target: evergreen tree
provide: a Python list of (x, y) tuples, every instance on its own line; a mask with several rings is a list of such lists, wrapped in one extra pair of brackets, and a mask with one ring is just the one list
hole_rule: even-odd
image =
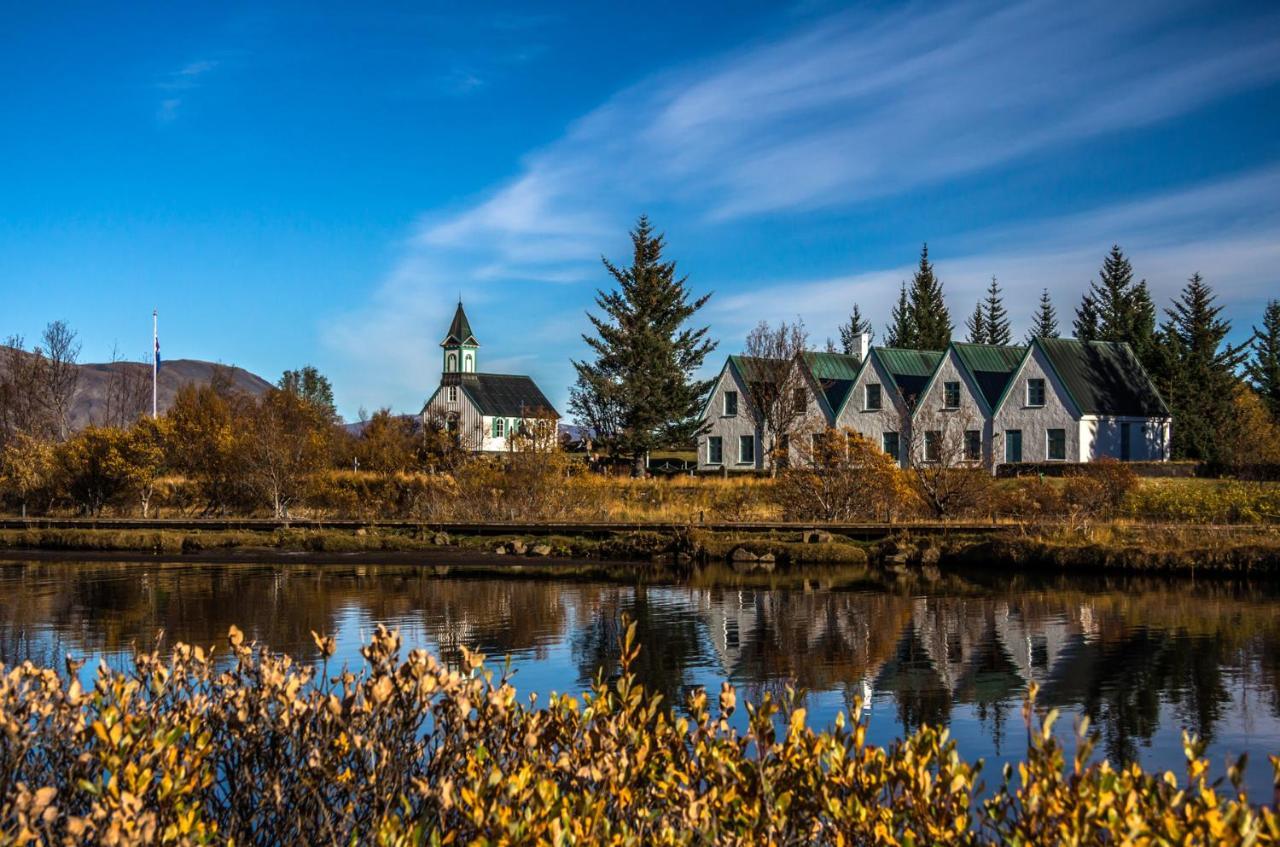
[(984, 319), (987, 343), (995, 345), (1008, 345), (1011, 341), (1011, 331), (1008, 316), (1002, 301), (1002, 293), (997, 283), (997, 279), (993, 275), (987, 294)]
[(897, 303), (891, 313), (891, 322), (886, 331), (886, 345), (895, 348), (915, 348), (917, 335), (912, 318), (912, 313), (906, 283), (903, 282), (900, 289), (900, 295)]
[(603, 318), (588, 314), (596, 334), (582, 336), (595, 355), (594, 361), (573, 363), (579, 377), (570, 397), (570, 407), (580, 422), (590, 428), (596, 440), (615, 455), (632, 458), (636, 475), (643, 474), (646, 453), (657, 448), (689, 445), (701, 426), (701, 405), (713, 382), (694, 380), (693, 375), (716, 345), (707, 339), (708, 327), (692, 328), (685, 324), (708, 302), (709, 294), (691, 300), (686, 277), (676, 277), (676, 262), (663, 261), (664, 237), (655, 233), (646, 215), (640, 217), (632, 232), (633, 256), (631, 267), (621, 268), (601, 259), (617, 285), (613, 291), (597, 291), (596, 303), (604, 312)]
[(1091, 341), (1096, 340), (1099, 334), (1099, 311), (1097, 302), (1089, 291), (1083, 295), (1080, 306), (1076, 309), (1076, 317), (1073, 322), (1073, 329), (1075, 337), (1082, 341)]
[(1258, 392), (1273, 416), (1280, 420), (1280, 300), (1270, 300), (1265, 309), (1261, 328), (1256, 327), (1250, 344), (1251, 356), (1246, 366), (1246, 370), (1254, 389)]
[(1227, 428), (1231, 417), (1238, 380), (1236, 372), (1244, 357), (1244, 348), (1224, 344), (1231, 324), (1220, 317), (1222, 307), (1213, 304), (1217, 296), (1197, 272), (1190, 279), (1171, 309), (1166, 309), (1167, 319), (1162, 330), (1162, 350), (1167, 371), (1167, 395), (1174, 417), (1172, 448), (1175, 458), (1211, 460), (1221, 459), (1218, 434)]
[(1158, 354), (1155, 343), (1156, 329), (1156, 311), (1145, 280), (1135, 282), (1131, 264), (1118, 245), (1113, 245), (1100, 270), (1098, 280), (1092, 283), (1077, 312), (1076, 331), (1077, 337), (1083, 340), (1096, 340), (1129, 343), (1142, 364), (1152, 367), (1157, 364)]
[(842, 351), (846, 355), (858, 355), (860, 351), (860, 335), (865, 332), (873, 334), (871, 323), (862, 316), (858, 304), (854, 303), (849, 319), (839, 327)]
[(953, 328), (949, 311), (945, 305), (942, 284), (937, 278), (928, 257), (927, 243), (922, 246), (919, 265), (913, 277), (909, 295), (911, 324), (915, 337), (910, 347), (923, 350), (944, 350), (950, 342)]
[(1031, 327), (1026, 337), (1026, 343), (1030, 344), (1034, 338), (1057, 338), (1059, 334), (1056, 312), (1046, 287), (1042, 292), (1037, 312), (1033, 317)]
[(983, 304), (980, 302), (975, 305), (974, 311), (966, 321), (966, 325), (968, 333), (967, 339), (970, 343), (981, 344), (985, 344), (988, 336), (983, 308)]

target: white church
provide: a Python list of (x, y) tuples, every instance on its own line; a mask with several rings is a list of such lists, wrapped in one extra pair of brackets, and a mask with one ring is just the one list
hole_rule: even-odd
[(441, 343), (443, 369), (439, 386), (427, 401), (421, 413), (425, 425), (439, 420), (449, 432), (456, 434), (463, 447), (474, 452), (504, 452), (512, 448), (512, 437), (518, 433), (537, 434), (540, 441), (557, 436), (559, 415), (532, 379), (524, 375), (495, 374), (478, 372), (479, 343), (472, 330), (460, 300), (446, 337)]

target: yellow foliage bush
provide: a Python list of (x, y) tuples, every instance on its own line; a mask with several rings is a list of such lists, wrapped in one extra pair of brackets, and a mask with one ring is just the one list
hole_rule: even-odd
[(155, 651), (137, 655), (127, 672), (100, 666), (91, 689), (83, 689), (72, 665), (67, 676), (27, 663), (0, 672), (0, 843), (208, 844), (212, 843), (549, 844), (908, 845), (1177, 844), (1280, 844), (1280, 817), (1207, 780), (1201, 744), (1188, 738), (1186, 779), (1090, 760), (1087, 740), (1070, 763), (1050, 730), (1052, 715), (1038, 726), (1027, 703), (1027, 760), (1006, 771), (994, 793), (981, 800), (980, 763), (965, 762), (945, 730), (927, 727), (884, 748), (866, 744), (867, 725), (856, 712), (827, 731), (814, 731), (797, 703), (766, 698), (747, 708), (745, 732), (731, 727), (738, 696), (726, 683), (715, 699), (701, 689), (690, 694), (682, 717), (635, 681), (634, 627), (623, 638), (621, 676), (598, 681), (582, 696), (552, 695), (542, 707), (485, 667), (483, 656), (464, 651), (463, 667), (447, 668), (422, 649), (402, 657), (399, 635), (380, 628), (363, 650), (364, 668), (332, 670), (333, 640), (316, 635), (322, 665), (303, 665), (252, 644), (233, 626), (225, 662), (198, 647), (179, 645), (166, 658)]

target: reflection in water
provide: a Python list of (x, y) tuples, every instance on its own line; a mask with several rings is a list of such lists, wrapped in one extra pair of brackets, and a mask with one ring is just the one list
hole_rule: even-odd
[[(444, 577), (408, 566), (32, 563), (0, 565), (0, 662), (30, 660), (59, 668), (65, 652), (123, 664), (135, 644), (146, 647), (163, 631), (165, 640), (220, 646), (231, 623), (271, 648), (313, 660), (312, 630), (338, 635), (341, 660), (359, 663), (358, 647), (378, 622), (402, 629), (407, 646), (426, 646), (456, 664), (461, 646), (478, 649), (497, 663), (508, 657), (522, 691), (575, 690), (616, 669), (622, 615), (635, 619), (643, 647), (637, 673), (677, 705), (690, 688), (732, 679), (747, 700), (796, 688), (816, 722), (829, 721), (859, 698), (870, 706), (872, 743), (883, 743), (926, 722), (948, 724), (967, 755), (986, 757), (989, 774), (1024, 749), (1019, 707), (1029, 682), (1041, 686), (1040, 705), (1064, 710), (1060, 733), (1071, 734), (1071, 716), (1088, 715), (1107, 757), (1177, 770), (1181, 762), (1180, 732), (1187, 728), (1210, 741), (1210, 757), (1220, 767), (1226, 756), (1251, 751), (1256, 764), (1280, 748), (1280, 596), (1260, 585), (1122, 580), (987, 581), (955, 578), (928, 587), (862, 575), (852, 585), (826, 574), (734, 582), (732, 574), (684, 586)], [(1255, 764), (1247, 779), (1253, 796), (1268, 796), (1271, 775)]]

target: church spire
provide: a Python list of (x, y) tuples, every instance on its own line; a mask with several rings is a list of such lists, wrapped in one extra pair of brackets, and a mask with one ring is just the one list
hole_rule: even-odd
[(456, 311), (446, 336), (441, 345), (444, 350), (443, 368), (445, 373), (473, 373), (476, 369), (476, 361), (479, 344), (473, 333), (463, 307), (461, 299), (459, 300)]

